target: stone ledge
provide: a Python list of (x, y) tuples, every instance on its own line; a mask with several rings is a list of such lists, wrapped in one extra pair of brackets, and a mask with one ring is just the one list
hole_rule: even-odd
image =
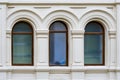
[(57, 66), (59, 67), (49, 67), (45, 66), (44, 68), (44, 66), (40, 67), (28, 66), (20, 66), (22, 67), (18, 66), (12, 66), (10, 67), (0, 67), (0, 72), (4, 71), (2, 72), (11, 71), (28, 71), (43, 72), (58, 73), (63, 73), (78, 72), (93, 71), (116, 71), (120, 72), (120, 68), (109, 68), (105, 66), (92, 66), (78, 67), (63, 67), (65, 66), (61, 67)]

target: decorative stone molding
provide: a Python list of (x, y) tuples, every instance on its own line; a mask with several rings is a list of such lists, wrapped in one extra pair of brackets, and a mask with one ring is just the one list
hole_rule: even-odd
[(84, 36), (84, 31), (82, 30), (73, 30), (71, 32), (72, 34), (72, 38), (83, 38)]
[(12, 30), (6, 30), (6, 36), (7, 38), (11, 38), (11, 34)]
[(71, 71), (72, 72), (84, 72), (85, 70), (86, 69), (82, 66), (83, 67), (79, 66), (72, 66)]
[(49, 30), (36, 30), (36, 34), (37, 38), (48, 38), (49, 34)]
[(99, 4), (100, 5), (101, 4), (108, 5), (106, 4), (111, 5), (109, 4), (113, 5), (111, 4), (115, 5), (113, 4), (119, 4), (120, 2), (119, 0), (109, 0), (103, 1), (105, 0), (100, 1), (102, 0), (91, 1), (87, 0), (83, 1), (78, 0), (74, 1), (75, 0), (67, 1), (64, 0), (62, 1), (51, 0), (53, 1), (48, 0), (44, 1), (46, 0), (33, 0), (35, 1), (31, 0), (13, 0), (11, 3), (11, 0), (3, 0), (5, 1), (0, 1), (0, 3), (4, 4), (2, 3), (7, 4), (20, 4), (18, 5), (23, 4), (52, 4), (61, 5), (59, 4), (63, 5), (61, 4), (67, 5), (67, 4), (71, 5), (74, 4), (78, 5), (82, 4), (80, 5), (84, 4), (85, 5), (86, 4), (87, 5), (91, 4), (89, 5), (94, 5)]
[(40, 16), (37, 15), (37, 11), (36, 13), (30, 9), (29, 8), (27, 9), (19, 8), (21, 9), (18, 8), (17, 10), (16, 8), (11, 11), (10, 12), (7, 17), (7, 29), (12, 29), (15, 23), (20, 21), (24, 21), (30, 23), (33, 28), (33, 30), (39, 29), (41, 25), (41, 20)]
[(84, 30), (72, 30), (72, 35), (84, 35)]
[(116, 70), (116, 72), (120, 72), (120, 67), (117, 67)]
[(55, 74), (55, 73), (58, 74), (63, 73), (61, 74), (70, 73), (71, 69), (70, 67), (50, 67), (49, 70), (50, 73)]
[(65, 22), (66, 23), (69, 30), (74, 29), (72, 28), (76, 28), (79, 26), (76, 26), (78, 21), (78, 19), (75, 14), (74, 14), (71, 12), (67, 10), (62, 9), (64, 10), (59, 9), (61, 10), (52, 10), (49, 14), (45, 16), (44, 21), (45, 26), (46, 24), (46, 29), (49, 29), (50, 24), (54, 22), (55, 21), (59, 21), (57, 20)]
[(49, 72), (49, 66), (42, 66), (38, 67), (35, 67), (35, 71), (38, 72)]
[(0, 3), (5, 4), (9, 3), (8, 2), (8, 0), (1, 0)]
[(69, 8), (73, 9), (86, 9), (88, 7), (84, 6), (76, 6), (72, 7)]
[(117, 58), (116, 60), (117, 55), (116, 57), (117, 53), (116, 55), (117, 52), (116, 49), (117, 51), (116, 46), (116, 40), (117, 42), (116, 37), (116, 31), (111, 30), (109, 31), (108, 32), (109, 36), (108, 34), (110, 43), (109, 45), (110, 45), (109, 49), (110, 47), (110, 58), (109, 56), (110, 61), (108, 62), (110, 62), (109, 67), (110, 65), (109, 70), (110, 71), (115, 71), (115, 69), (117, 61), (116, 62)]
[(19, 72), (24, 71), (35, 71), (35, 67), (33, 66), (29, 67), (31, 66), (23, 66), (25, 67), (21, 66), (13, 66), (9, 68), (11, 69), (9, 70), (14, 71), (21, 71)]
[(82, 27), (80, 28), (85, 29), (85, 27), (87, 24), (88, 23), (92, 21), (96, 21), (101, 23), (103, 26), (106, 32), (107, 31), (112, 30), (112, 29), (116, 30), (115, 22), (115, 18), (112, 14), (108, 12), (103, 10), (98, 10), (100, 9), (96, 10), (98, 9), (94, 10), (89, 10), (83, 15), (82, 16), (80, 22), (79, 20), (79, 25), (80, 23)]
[(112, 39), (116, 38), (116, 31), (109, 31), (108, 34), (109, 32), (109, 37)]
[(37, 9), (50, 9), (52, 7), (48, 6), (40, 6), (36, 7), (33, 8)]
[(108, 70), (110, 72), (115, 72), (117, 70), (116, 67), (112, 66), (114, 67), (109, 67)]

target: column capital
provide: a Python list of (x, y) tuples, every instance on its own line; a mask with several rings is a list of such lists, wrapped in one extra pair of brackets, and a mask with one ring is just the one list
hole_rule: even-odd
[(73, 30), (71, 31), (72, 35), (72, 38), (83, 38), (84, 36), (84, 30)]
[(86, 31), (82, 30), (72, 30), (71, 33), (72, 31), (72, 35), (84, 35), (84, 32)]
[(6, 36), (7, 38), (11, 38), (11, 31), (13, 30), (8, 29), (10, 30), (6, 30)]
[(48, 34), (49, 32), (49, 30), (36, 30), (36, 34)]
[(49, 33), (49, 30), (36, 30), (36, 34), (37, 38), (47, 38)]
[(109, 31), (108, 34), (109, 32), (109, 37), (112, 38), (116, 38), (116, 31)]

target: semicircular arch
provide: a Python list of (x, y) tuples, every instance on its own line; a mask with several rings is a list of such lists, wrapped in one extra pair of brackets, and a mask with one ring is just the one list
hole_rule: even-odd
[(55, 10), (57, 11), (50, 12), (44, 19), (44, 25), (45, 23), (47, 27), (45, 28), (49, 29), (50, 24), (54, 22), (55, 21), (59, 20), (64, 22), (68, 24), (67, 25), (70, 27), (67, 29), (71, 28), (69, 29), (74, 29), (78, 27), (77, 25), (78, 21), (78, 19), (75, 15), (68, 11), (62, 10)]
[(25, 21), (30, 23), (33, 27), (33, 29), (35, 29), (39, 28), (40, 25), (42, 20), (41, 19), (38, 15), (33, 12), (29, 10), (20, 10), (16, 11), (12, 12), (12, 14), (9, 14), (8, 18), (7, 16), (7, 24), (8, 22), (7, 27), (8, 25), (7, 29), (12, 29), (12, 28), (16, 22), (21, 21)]
[(105, 30), (109, 31), (113, 30), (111, 31), (115, 31), (116, 30), (115, 23), (115, 19), (112, 15), (107, 12), (100, 10), (94, 10), (86, 12), (80, 19), (79, 22), (79, 27), (80, 25), (83, 30), (84, 30), (86, 25), (88, 25), (86, 24), (92, 21), (96, 21), (102, 24)]

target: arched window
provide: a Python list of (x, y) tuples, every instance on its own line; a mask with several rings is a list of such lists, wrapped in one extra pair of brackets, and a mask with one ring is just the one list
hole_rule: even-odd
[(61, 21), (57, 21), (53, 23), (52, 23), (49, 29), (50, 30), (49, 33), (49, 65), (52, 66), (67, 66), (68, 64), (68, 31), (65, 23)]
[(104, 34), (104, 30), (103, 26), (99, 23), (94, 21), (90, 22), (89, 22), (85, 28), (84, 44), (84, 64), (87, 65), (104, 65), (104, 51), (105, 47)]
[(22, 22), (17, 22), (14, 26), (12, 30), (12, 65), (33, 65), (33, 30), (31, 26), (31, 25), (26, 22), (20, 21)]

